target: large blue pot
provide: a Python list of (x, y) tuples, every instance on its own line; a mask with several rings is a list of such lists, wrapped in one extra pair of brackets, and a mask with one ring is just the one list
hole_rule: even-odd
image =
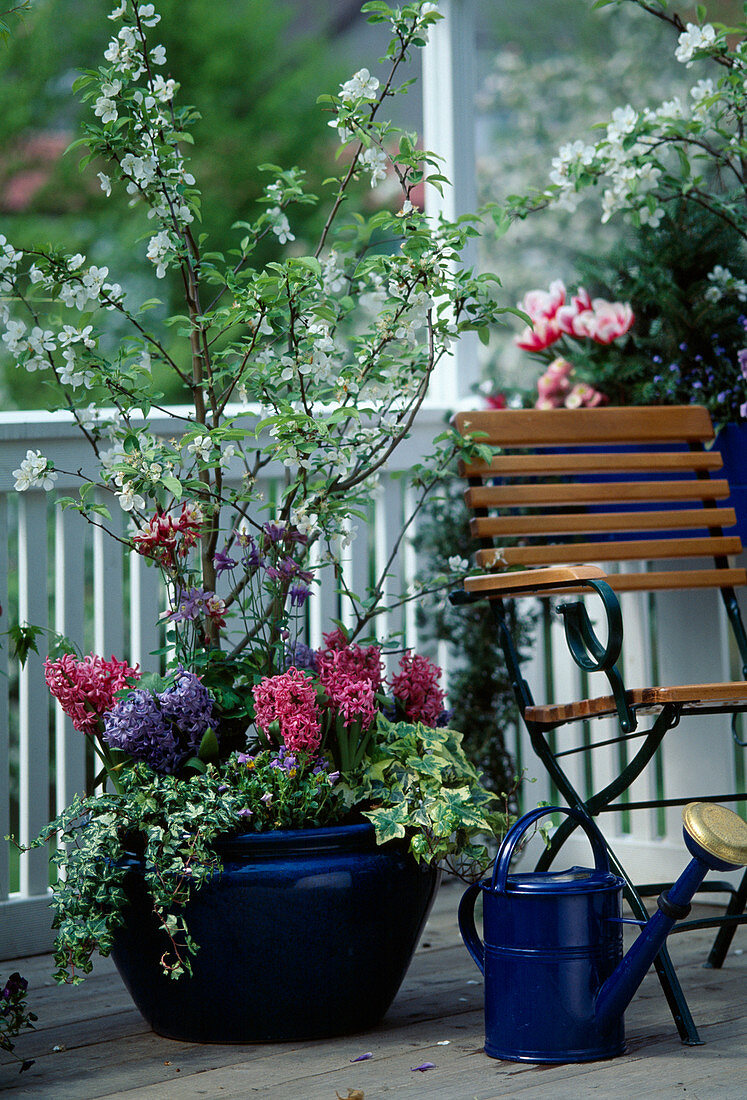
[(169, 944), (154, 917), (144, 883), (142, 863), (133, 856), (125, 885), (130, 901), (124, 926), (118, 931), (112, 957), (137, 1006), (153, 1030), (166, 1037), (195, 1042), (250, 1042), (322, 1038), (369, 1029), (384, 1015), (399, 989), (429, 912), (439, 878), (438, 870), (416, 862), (397, 845), (377, 846), (372, 825), (357, 825), (237, 836), (214, 844), (225, 869), (194, 894), (185, 909), (186, 924), (199, 949), (193, 960), (193, 976), (172, 980), (163, 975), (159, 960)]

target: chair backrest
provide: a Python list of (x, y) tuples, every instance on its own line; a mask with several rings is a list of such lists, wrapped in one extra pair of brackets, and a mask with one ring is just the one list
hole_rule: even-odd
[[(723, 466), (720, 454), (703, 446), (715, 437), (707, 409), (697, 406), (533, 410), (491, 410), (456, 414), (457, 431), (495, 449), (491, 459), (462, 464), (460, 472), (470, 482), (464, 498), (472, 512), (471, 531), (481, 544), (477, 562), (491, 571), (572, 563), (654, 563), (645, 570), (610, 574), (610, 584), (619, 591), (738, 586), (747, 583), (747, 571), (730, 566), (728, 558), (742, 551), (741, 538), (723, 532), (737, 521), (734, 509), (722, 506), (730, 492), (727, 480), (715, 473)], [(680, 559), (688, 559), (688, 568), (682, 568)]]

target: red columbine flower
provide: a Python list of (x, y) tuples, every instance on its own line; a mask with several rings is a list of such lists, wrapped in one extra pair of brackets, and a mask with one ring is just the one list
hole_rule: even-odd
[(200, 506), (193, 504), (185, 504), (178, 518), (170, 513), (156, 513), (147, 524), (133, 536), (133, 542), (138, 552), (167, 567), (175, 567), (177, 554), (185, 556), (196, 543), (201, 532), (204, 519)]
[(117, 660), (112, 656), (110, 662), (92, 653), (80, 660), (71, 654), (65, 654), (53, 661), (47, 658), (44, 663), (45, 681), (51, 693), (60, 703), (64, 712), (70, 717), (75, 729), (86, 734), (95, 734), (98, 729), (100, 716), (114, 705), (116, 692), (128, 686), (128, 679), (140, 679), (139, 666), (131, 667), (126, 662)]
[(442, 670), (425, 657), (406, 651), (400, 659), (401, 672), (392, 678), (392, 689), (395, 700), (404, 710), (407, 720), (413, 722), (421, 722), (434, 728), (442, 711), (445, 694), (438, 684), (442, 674)]

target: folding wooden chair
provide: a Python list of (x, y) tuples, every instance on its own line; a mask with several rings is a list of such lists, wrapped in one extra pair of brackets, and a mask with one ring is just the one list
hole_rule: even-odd
[[(483, 411), (459, 413), (454, 423), (462, 435), (491, 448), (491, 456), (462, 465), (473, 535), (479, 540), (478, 563), (490, 572), (466, 579), (455, 603), (489, 598), (519, 707), (535, 751), (566, 802), (591, 816), (610, 811), (681, 805), (701, 795), (696, 789), (679, 799), (631, 801), (627, 790), (653, 759), (666, 733), (687, 717), (731, 713), (733, 731), (737, 714), (747, 709), (747, 639), (734, 588), (747, 583), (747, 571), (731, 566), (728, 559), (742, 550), (740, 538), (722, 533), (737, 520), (733, 509), (718, 504), (729, 496), (728, 481), (711, 475), (721, 467), (721, 455), (703, 447), (714, 435), (708, 411), (698, 406), (671, 407)], [(741, 660), (743, 681), (671, 686), (626, 686), (621, 668), (623, 621), (617, 592), (693, 589), (719, 588)], [(537, 705), (521, 670), (505, 620), (504, 600), (524, 596), (563, 596), (583, 594), (558, 606), (571, 656), (587, 678), (597, 671), (609, 681), (605, 693), (569, 703)], [(633, 755), (601, 789), (583, 798), (569, 777), (568, 756), (621, 742)], [(746, 922), (747, 872), (738, 889), (721, 882), (710, 887), (731, 893), (724, 915), (680, 924), (678, 929), (720, 925), (707, 965), (720, 968), (738, 923)], [(657, 972), (683, 1042), (698, 1043), (700, 1039), (666, 949), (656, 959)], [(568, 724), (615, 717), (620, 730), (612, 738), (587, 734), (583, 746), (570, 749), (560, 730)], [(609, 857), (627, 883), (626, 896), (637, 919), (647, 919), (642, 897), (660, 890), (662, 884), (636, 888), (612, 850)], [(537, 869), (547, 868), (575, 827), (570, 819), (558, 828)], [(583, 595), (596, 593), (606, 618), (607, 642), (601, 642), (589, 614), (599, 603)], [(702, 796), (709, 801), (745, 800), (747, 791)], [(638, 728), (644, 715), (655, 716), (647, 729)], [(697, 629), (697, 623), (682, 621), (683, 631)], [(635, 563), (631, 572), (618, 571), (627, 562)]]

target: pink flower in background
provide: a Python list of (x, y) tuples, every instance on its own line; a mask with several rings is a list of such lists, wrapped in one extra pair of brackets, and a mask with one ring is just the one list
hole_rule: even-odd
[(421, 722), (432, 727), (436, 726), (442, 711), (445, 694), (438, 684), (442, 674), (441, 669), (425, 657), (407, 650), (400, 659), (400, 673), (392, 677), (392, 688), (395, 701), (403, 707), (406, 719), (412, 722)]
[(551, 284), (549, 291), (531, 290), (517, 307), (529, 315), (533, 325), (524, 329), (515, 339), (516, 345), (522, 349), (535, 352), (545, 350), (564, 335), (579, 339), (586, 338), (605, 345), (628, 332), (634, 322), (634, 316), (629, 303), (610, 302), (602, 298), (592, 299), (582, 286), (566, 303), (566, 290), (562, 282), (558, 280)]
[(80, 660), (71, 654), (65, 654), (54, 660), (46, 659), (44, 665), (46, 683), (51, 693), (60, 703), (64, 712), (69, 716), (75, 729), (86, 734), (97, 733), (100, 716), (114, 705), (116, 692), (128, 686), (128, 679), (140, 679), (139, 666), (131, 667), (126, 662), (117, 660), (112, 656), (110, 661), (92, 653)]
[(560, 358), (553, 361), (537, 383), (538, 396), (534, 407), (539, 409), (560, 408), (590, 408), (599, 406), (607, 401), (606, 396), (586, 382), (573, 382), (574, 367), (566, 360)]
[(593, 299), (593, 318), (588, 335), (596, 342), (607, 345), (617, 338), (627, 333), (634, 323), (634, 315), (629, 304), (625, 303), (614, 303), (601, 299)]
[(552, 345), (559, 337), (561, 333), (557, 318), (558, 312), (565, 302), (566, 290), (562, 281), (556, 280), (551, 284), (549, 291), (531, 290), (517, 306), (530, 317), (532, 324), (526, 327), (515, 340), (518, 347), (530, 351), (540, 351)]
[(257, 726), (266, 733), (274, 721), (278, 723), (281, 738), (286, 748), (292, 752), (303, 751), (313, 755), (318, 749), (321, 741), (321, 726), (315, 687), (311, 679), (295, 667), (291, 667), (284, 673), (264, 679), (253, 688)]
[(571, 389), (570, 377), (573, 370), (572, 366), (566, 359), (558, 358), (553, 361), (537, 382), (538, 400), (535, 407), (540, 408), (550, 408), (559, 407), (564, 404), (565, 398)]
[(606, 396), (587, 383), (581, 382), (577, 382), (572, 388), (570, 392), (565, 399), (564, 404), (565, 408), (593, 408), (605, 403), (607, 400)]

